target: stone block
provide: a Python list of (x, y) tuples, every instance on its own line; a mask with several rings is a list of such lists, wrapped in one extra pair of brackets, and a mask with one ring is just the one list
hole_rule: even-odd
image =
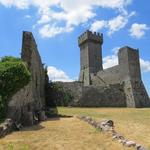
[(45, 121), (47, 117), (46, 118), (45, 111), (40, 111), (39, 114), (39, 121)]
[(22, 122), (23, 126), (32, 126), (34, 124), (33, 113), (34, 112), (26, 112), (23, 116), (22, 120), (23, 118)]

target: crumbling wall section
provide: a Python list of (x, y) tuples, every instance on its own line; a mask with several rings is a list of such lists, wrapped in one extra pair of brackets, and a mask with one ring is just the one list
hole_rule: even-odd
[(29, 115), (29, 113), (31, 118), (39, 111), (41, 111), (45, 106), (45, 74), (41, 59), (39, 54), (35, 40), (31, 32), (23, 32), (22, 46), (22, 50), (21, 55), (22, 60), (26, 62), (29, 69), (31, 73), (31, 80), (29, 84), (19, 91), (14, 95), (12, 97), (9, 101), (8, 106), (8, 110), (7, 117), (11, 118), (16, 121), (18, 122), (22, 122), (24, 124), (28, 124), (28, 122), (27, 120)]
[(121, 80), (120, 70), (120, 66), (118, 65), (107, 69), (105, 69), (103, 70), (98, 72), (95, 76), (92, 77), (92, 81), (93, 85), (100, 85), (98, 86), (102, 85), (117, 84), (121, 83), (122, 79)]

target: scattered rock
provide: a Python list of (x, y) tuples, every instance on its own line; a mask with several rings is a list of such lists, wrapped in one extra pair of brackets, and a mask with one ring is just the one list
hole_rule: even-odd
[(16, 123), (15, 121), (15, 130), (20, 131), (23, 127), (24, 126), (20, 123)]
[(114, 139), (121, 140), (125, 140), (125, 138), (121, 135), (117, 133), (115, 134), (114, 134), (112, 138)]
[(131, 147), (135, 147), (136, 146), (136, 142), (132, 141), (123, 140), (121, 143), (124, 145), (122, 146)]
[(136, 148), (135, 150), (148, 150), (142, 146), (138, 144), (137, 143)]
[(4, 121), (5, 122), (1, 124), (0, 127), (0, 138), (12, 132), (14, 128), (14, 123), (11, 119), (7, 119)]
[(137, 142), (127, 140), (121, 135), (116, 132), (114, 128), (114, 122), (112, 120), (106, 119), (99, 122), (97, 122), (90, 117), (82, 116), (80, 117), (78, 116), (76, 117), (87, 122), (94, 127), (101, 130), (102, 131), (106, 132), (111, 131), (112, 135), (112, 139), (116, 139), (118, 142), (123, 144), (123, 146), (128, 147), (133, 147), (137, 148), (134, 150), (148, 150), (146, 149), (142, 146), (138, 144), (135, 143)]
[(114, 126), (114, 124), (112, 120), (104, 120), (100, 121), (97, 125), (97, 129), (98, 128), (105, 132), (110, 131), (111, 131), (113, 126)]

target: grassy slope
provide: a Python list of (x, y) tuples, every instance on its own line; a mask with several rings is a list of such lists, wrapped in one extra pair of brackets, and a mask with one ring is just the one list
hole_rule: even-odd
[[(86, 123), (75, 118), (60, 118), (62, 119), (51, 120), (41, 123), (40, 125), (24, 129), (24, 131), (20, 132), (15, 132), (11, 134), (0, 140), (0, 150), (30, 150), (62, 150), (123, 150), (123, 147), (117, 142), (112, 140), (110, 134), (105, 134), (101, 133)], [(150, 109), (137, 109), (115, 108), (63, 108), (58, 108), (60, 114), (67, 115), (86, 115), (93, 117), (98, 120), (105, 118), (109, 118), (115, 121), (115, 127), (118, 132), (122, 134), (129, 139), (134, 140), (141, 144), (150, 149)]]

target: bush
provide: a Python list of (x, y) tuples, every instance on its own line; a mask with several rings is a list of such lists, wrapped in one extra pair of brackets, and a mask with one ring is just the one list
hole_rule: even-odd
[[(70, 102), (72, 102), (72, 98), (73, 98), (71, 91), (64, 89), (62, 85), (59, 84), (59, 82), (52, 82), (48, 85), (50, 85), (50, 91), (51, 95), (50, 96), (55, 102), (57, 106), (69, 106)], [(50, 100), (47, 101), (50, 102)], [(49, 105), (48, 102), (47, 104)]]
[(29, 83), (31, 74), (30, 74), (29, 70), (28, 70), (26, 65), (21, 59), (13, 57), (5, 57), (1, 59), (0, 64), (0, 118), (4, 117), (5, 111), (6, 113), (7, 100), (14, 94), (19, 90)]

